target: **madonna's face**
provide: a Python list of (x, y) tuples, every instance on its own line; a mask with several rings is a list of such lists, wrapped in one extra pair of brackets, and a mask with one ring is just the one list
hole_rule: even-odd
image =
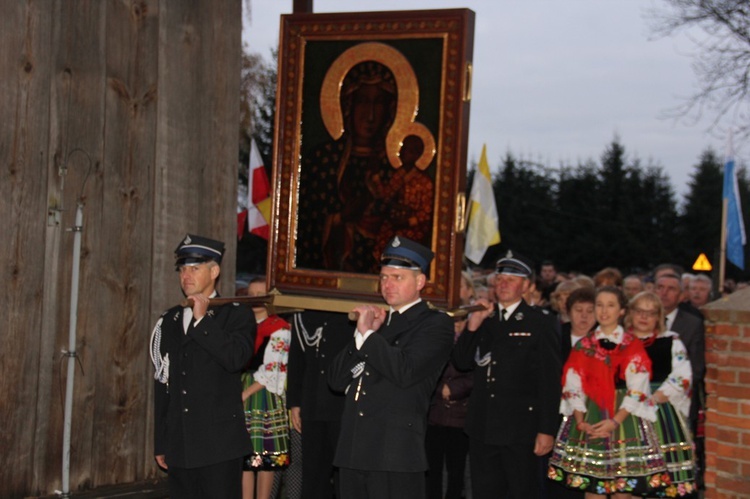
[(352, 121), (354, 141), (355, 145), (370, 145), (374, 139), (382, 135), (382, 131), (388, 120), (391, 101), (391, 96), (385, 91), (376, 85), (369, 85), (367, 84), (362, 86), (353, 93), (352, 98)]

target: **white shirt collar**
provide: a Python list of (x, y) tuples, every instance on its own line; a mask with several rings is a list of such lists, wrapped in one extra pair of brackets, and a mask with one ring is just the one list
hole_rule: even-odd
[(671, 312), (665, 316), (666, 320), (666, 330), (671, 330), (677, 314), (679, 310), (678, 306)]
[(418, 299), (413, 302), (412, 302), (401, 307), (399, 311), (396, 310), (392, 307), (391, 306), (389, 312), (395, 312), (401, 314), (402, 314), (410, 308), (422, 301), (422, 300), (423, 299), (419, 298)]
[(596, 328), (595, 333), (595, 338), (598, 339), (605, 338), (610, 341), (617, 344), (621, 343), (624, 334), (624, 330), (622, 326), (618, 325), (615, 329), (613, 333), (609, 335), (604, 334), (599, 327)]
[(521, 300), (520, 300), (516, 302), (506, 307), (505, 307), (499, 303), (498, 304), (500, 311), (505, 310), (509, 313), (505, 314), (506, 318), (507, 318), (511, 317), (514, 312), (521, 302)]

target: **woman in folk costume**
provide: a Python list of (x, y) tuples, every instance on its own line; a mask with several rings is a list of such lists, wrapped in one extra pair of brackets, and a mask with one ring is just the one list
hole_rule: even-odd
[[(261, 305), (253, 308), (258, 326), (253, 359), (242, 377), (243, 389), (242, 397), (245, 409), (246, 428), (251, 438), (252, 446), (251, 453), (245, 458), (243, 470), (243, 499), (270, 499), (275, 472), (283, 469), (289, 465), (289, 425), (285, 399), (287, 366), (291, 334), (290, 324), (275, 315), (269, 316), (265, 306)], [(255, 278), (249, 283), (248, 296), (260, 296), (266, 294), (265, 278)], [(255, 480), (257, 471), (257, 492)]]
[(563, 369), (563, 392), (561, 402), (561, 412), (564, 416), (549, 463), (548, 477), (570, 488), (586, 492), (586, 499), (610, 497), (624, 499), (636, 495), (653, 495), (668, 485), (669, 479), (654, 429), (656, 418), (656, 408), (651, 401), (649, 380), (651, 372), (651, 363), (641, 342), (619, 324), (626, 310), (626, 299), (619, 288), (605, 286), (596, 292), (595, 311), (598, 327), (577, 343)]
[(686, 347), (677, 333), (665, 330), (664, 309), (658, 296), (650, 292), (640, 292), (630, 301), (625, 323), (627, 330), (642, 341), (652, 364), (652, 376), (651, 381), (652, 399), (658, 410), (655, 428), (666, 463), (671, 483), (667, 488), (654, 494), (663, 497), (682, 497), (689, 496), (697, 492), (695, 481), (695, 467), (692, 437), (687, 422), (689, 415), (691, 400), (692, 370)]

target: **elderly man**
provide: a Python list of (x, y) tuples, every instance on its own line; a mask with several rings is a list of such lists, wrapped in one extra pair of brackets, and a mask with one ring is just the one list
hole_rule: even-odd
[(662, 273), (656, 281), (655, 291), (662, 303), (666, 317), (666, 325), (667, 329), (678, 333), (688, 351), (693, 372), (693, 380), (696, 386), (698, 381), (702, 381), (705, 373), (705, 335), (703, 321), (696, 316), (679, 308), (680, 301), (682, 294), (682, 282), (680, 276), (676, 274)]
[(695, 276), (690, 282), (688, 290), (688, 297), (690, 304), (699, 309), (709, 302), (712, 288), (712, 282), (710, 278), (704, 274), (700, 274)]
[(426, 283), (428, 270), (433, 254), (427, 247), (398, 235), (389, 242), (381, 257), (380, 290), (389, 310), (373, 305), (360, 305), (353, 310), (358, 316), (354, 337), (337, 356), (330, 367), (328, 381), (333, 389), (347, 392), (334, 464), (339, 467), (340, 499), (423, 499), (425, 495), (425, 472), (428, 468), (425, 451), (426, 420), (430, 399), (439, 376), (449, 357), (454, 335), (453, 322), (447, 315), (432, 309), (421, 299), (420, 294)]
[(680, 338), (686, 347), (691, 365), (693, 378), (693, 395), (690, 408), (689, 423), (695, 437), (696, 451), (699, 466), (698, 475), (698, 481), (701, 486), (703, 479), (703, 437), (697, 434), (699, 418), (699, 413), (704, 409), (705, 397), (703, 381), (705, 374), (705, 332), (703, 320), (696, 315), (687, 311), (679, 306), (682, 295), (682, 280), (678, 274), (670, 273), (661, 273), (656, 282), (655, 292), (659, 297), (663, 305), (666, 318), (666, 328), (679, 334)]
[(542, 481), (539, 471), (539, 458), (551, 452), (559, 422), (560, 384), (562, 365), (559, 340), (553, 316), (524, 302), (522, 296), (531, 283), (532, 265), (522, 257), (509, 253), (496, 264), (495, 288), (498, 303), (495, 307), (485, 300), (478, 300), (487, 310), (471, 313), (466, 331), (459, 339), (453, 353), (453, 364), (460, 370), (474, 369), (474, 386), (470, 399), (465, 428), (470, 440), (469, 455), (473, 498), (478, 499), (498, 498), (519, 499), (539, 497)]
[(241, 499), (242, 457), (251, 450), (249, 434), (246, 429), (242, 400), (241, 370), (251, 359), (256, 328), (254, 316), (248, 307), (234, 303), (210, 307), (209, 300), (218, 295), (216, 289), (224, 248), (223, 242), (195, 235), (187, 235), (175, 250), (176, 265), (182, 290), (187, 300), (187, 306), (178, 305), (165, 312), (157, 323), (151, 338), (151, 356), (155, 366), (154, 443), (155, 458), (160, 467), (168, 471), (169, 497), (195, 499), (222, 498)]

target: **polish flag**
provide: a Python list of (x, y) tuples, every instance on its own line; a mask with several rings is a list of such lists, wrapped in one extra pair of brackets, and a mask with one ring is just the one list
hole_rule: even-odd
[(249, 232), (265, 239), (269, 239), (269, 224), (271, 213), (270, 185), (266, 171), (255, 140), (252, 140), (249, 162), (248, 183), (248, 210), (247, 219)]

